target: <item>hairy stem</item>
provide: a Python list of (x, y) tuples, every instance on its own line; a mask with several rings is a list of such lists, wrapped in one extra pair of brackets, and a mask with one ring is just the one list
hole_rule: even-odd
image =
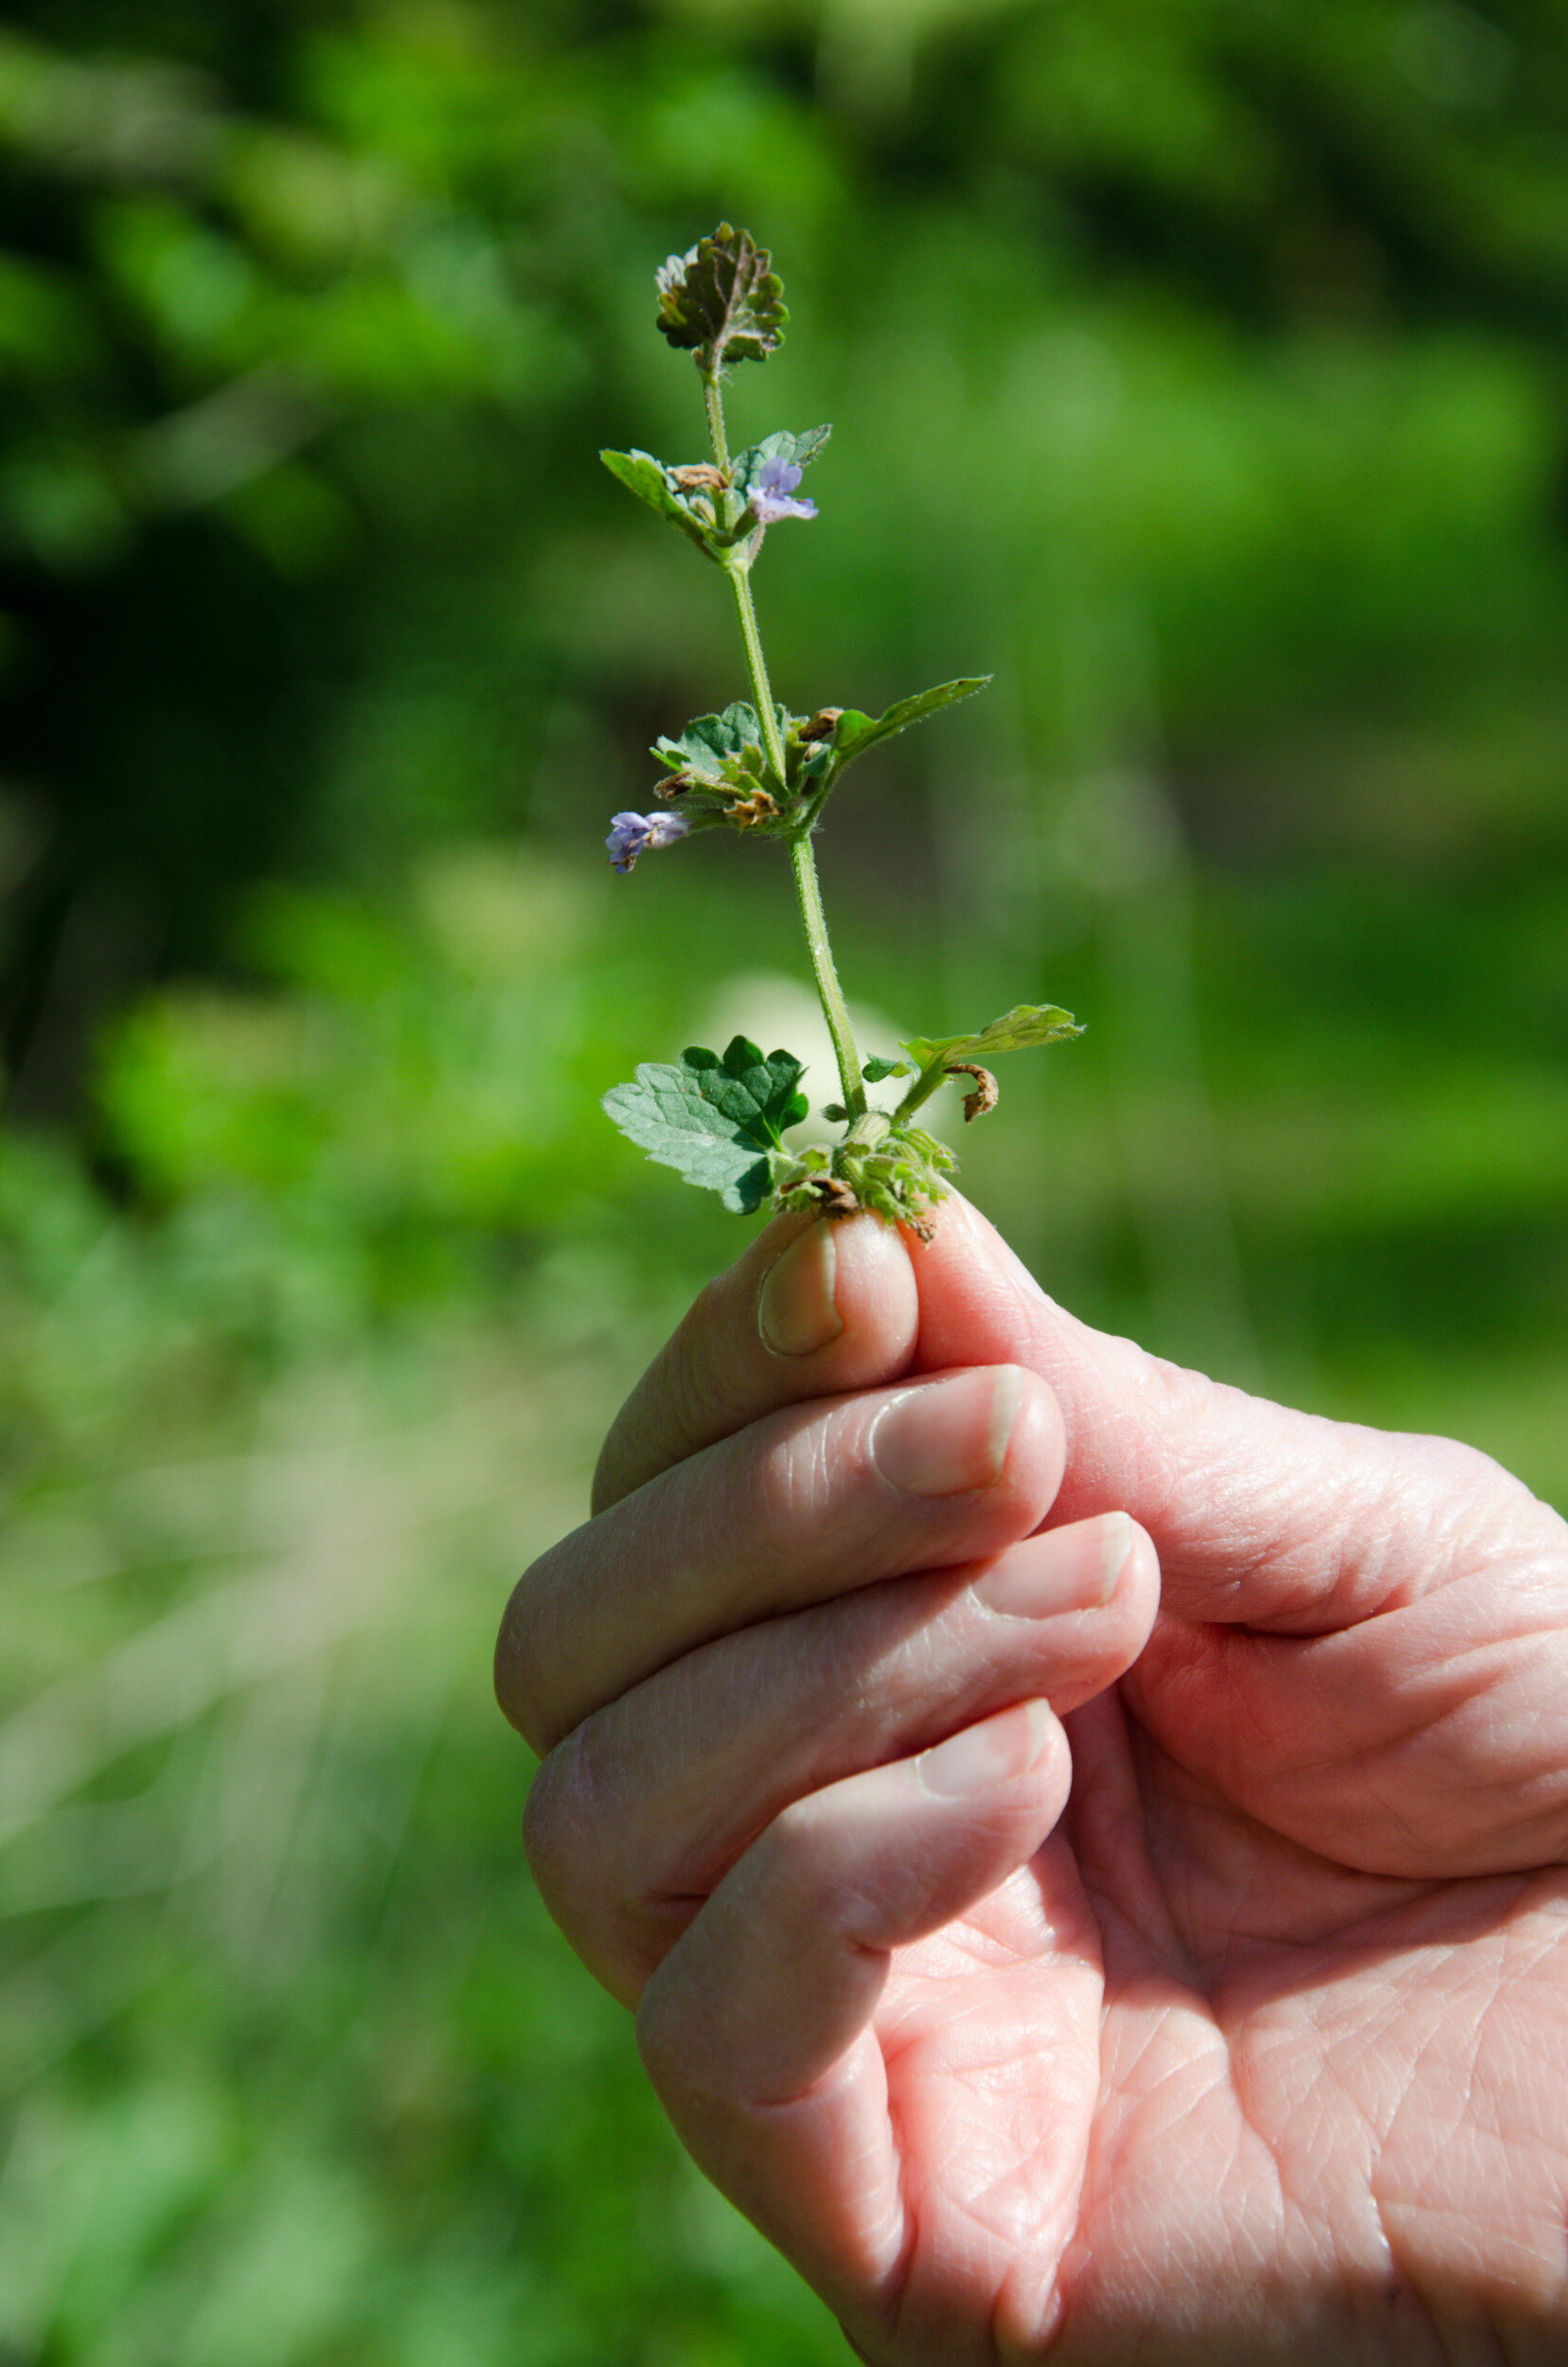
[[(857, 1047), (832, 955), (808, 824), (788, 840), (798, 901), (818, 994), (834, 1048), (845, 1108), (851, 1121), (865, 1114), (867, 1102)], [(781, 792), (787, 788), (786, 757), (765, 662), (747, 566), (739, 555), (725, 567), (733, 590), (764, 750)], [(730, 465), (718, 373), (703, 372), (704, 403), (716, 466), (726, 472)]]
[(727, 472), (730, 463), (725, 434), (722, 394), (718, 373), (704, 371), (702, 375), (707, 421), (716, 465)]
[(867, 1102), (858, 1052), (829, 943), (810, 832), (804, 830), (788, 840), (803, 924), (820, 1001), (831, 1038), (840, 1075), (844, 1107), (851, 1122), (866, 1113)]
[(787, 782), (785, 753), (762, 650), (757, 615), (748, 578), (743, 568), (736, 564), (726, 569), (734, 594), (764, 748), (781, 792)]
[[(745, 561), (738, 550), (725, 565), (735, 599), (765, 753), (782, 791), (786, 782), (786, 764)], [(706, 417), (716, 465), (726, 472), (730, 466), (721, 387), (717, 373), (704, 372), (703, 383)]]

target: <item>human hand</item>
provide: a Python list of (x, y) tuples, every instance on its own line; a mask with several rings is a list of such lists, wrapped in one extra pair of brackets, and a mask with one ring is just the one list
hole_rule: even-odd
[(1245, 1398), (1085, 1329), (1044, 1298), (979, 1217), (952, 1202), (933, 1244), (909, 1247), (870, 1220), (810, 1229), (786, 1267), (775, 1226), (701, 1301), (624, 1411), (604, 1453), (596, 1519), (535, 1566), (512, 1601), (497, 1662), (503, 1704), (545, 1758), (528, 1809), (529, 1854), (551, 1909), (592, 1968), (632, 2003), (654, 2084), (696, 2159), (816, 2285), (870, 2361), (1560, 2358), (1568, 2342), (1568, 1529), (1494, 1465), (1461, 1447), (1328, 1424)]

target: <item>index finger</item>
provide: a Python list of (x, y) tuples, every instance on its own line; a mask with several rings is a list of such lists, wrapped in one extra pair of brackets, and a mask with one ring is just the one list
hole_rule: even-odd
[(690, 1454), (738, 1433), (763, 1415), (809, 1398), (849, 1393), (900, 1379), (912, 1366), (919, 1326), (919, 1293), (902, 1237), (876, 1217), (862, 1215), (841, 1219), (782, 1217), (772, 1222), (737, 1262), (705, 1287), (617, 1415), (601, 1453), (592, 1494), (596, 1515)]
[(953, 1194), (933, 1240), (916, 1255), (923, 1321), (914, 1369), (1016, 1361), (1046, 1380), (1062, 1410), (1067, 1436), (1066, 1476), (1050, 1516), (1054, 1526), (1123, 1508), (1152, 1537), (1161, 1562), (1164, 1609), (1185, 1619), (1300, 1636), (1327, 1635), (1434, 1593), (1463, 1575), (1489, 1571), (1499, 1603), (1514, 1597), (1528, 1572), (1557, 1586), (1568, 1534), (1559, 1516), (1483, 1453), (1452, 1440), (1389, 1433), (1292, 1410), (1153, 1357), (1131, 1341), (1097, 1332), (1054, 1303), (978, 1211)]

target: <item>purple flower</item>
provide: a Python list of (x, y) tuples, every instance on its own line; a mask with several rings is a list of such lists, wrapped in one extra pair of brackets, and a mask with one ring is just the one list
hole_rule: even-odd
[(767, 525), (788, 517), (813, 518), (817, 515), (816, 506), (812, 501), (791, 498), (801, 480), (802, 469), (778, 456), (763, 459), (752, 480), (749, 492), (749, 505), (760, 524)]
[(612, 830), (605, 842), (614, 869), (623, 874), (630, 873), (639, 854), (669, 845), (684, 837), (691, 828), (690, 820), (679, 813), (666, 812), (646, 816), (630, 810), (614, 815)]

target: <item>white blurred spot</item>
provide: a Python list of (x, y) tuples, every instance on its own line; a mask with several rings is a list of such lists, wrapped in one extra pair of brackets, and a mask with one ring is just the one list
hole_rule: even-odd
[[(812, 1103), (812, 1116), (788, 1133), (792, 1147), (837, 1140), (839, 1128), (817, 1115), (823, 1104), (840, 1100), (841, 1090), (832, 1042), (814, 990), (784, 972), (757, 971), (735, 974), (719, 982), (699, 1015), (692, 1040), (722, 1052), (735, 1034), (746, 1036), (765, 1052), (785, 1048), (807, 1064), (802, 1086)], [(861, 1057), (899, 1058), (900, 1024), (871, 1006), (852, 1004), (850, 1017)], [(890, 1079), (866, 1090), (872, 1105), (890, 1110), (907, 1088), (908, 1079)]]
[(1185, 843), (1181, 819), (1165, 789), (1149, 775), (1128, 771), (1109, 771), (1081, 778), (1066, 796), (1055, 831), (1055, 851), (1061, 869), (1077, 884), (1101, 894), (1116, 894), (1144, 886), (1172, 870), (1181, 861)]
[(1513, 73), (1515, 46), (1503, 30), (1457, 0), (1417, 0), (1399, 13), (1389, 34), (1395, 64), (1419, 93), (1438, 105), (1454, 108), (1486, 107), (1497, 104), (1505, 95)]

